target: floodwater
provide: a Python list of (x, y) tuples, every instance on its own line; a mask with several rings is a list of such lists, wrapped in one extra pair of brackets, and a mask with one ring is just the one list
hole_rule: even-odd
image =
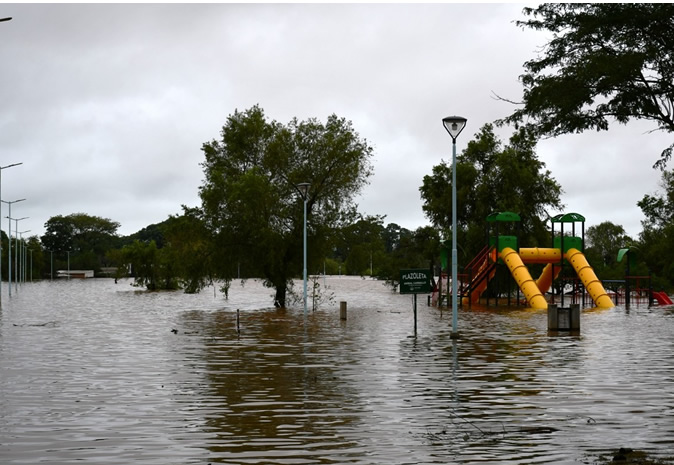
[[(592, 463), (592, 458), (624, 446), (674, 456), (674, 307), (642, 307), (583, 310), (580, 335), (548, 334), (546, 312), (517, 309), (461, 309), (458, 320), (460, 340), (451, 340), (451, 311), (427, 307), (425, 296), (419, 296), (417, 329), (415, 334), (412, 296), (394, 294), (379, 281), (328, 276), (327, 285), (334, 301), (304, 317), (302, 308), (279, 310), (269, 307), (272, 292), (256, 281), (232, 284), (228, 300), (211, 288), (195, 296), (174, 292), (149, 293), (137, 290), (126, 281), (99, 279), (25, 283), (9, 297), (4, 283), (0, 318), (0, 462), (4, 464), (242, 464), (475, 464)], [(339, 320), (339, 301), (348, 302), (348, 320)]]

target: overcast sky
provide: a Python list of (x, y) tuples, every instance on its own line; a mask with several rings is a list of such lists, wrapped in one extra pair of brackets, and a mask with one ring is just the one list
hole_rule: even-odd
[[(325, 119), (333, 113), (352, 121), (355, 129), (375, 148), (373, 178), (357, 201), (363, 214), (386, 215), (386, 221), (411, 229), (430, 224), (423, 214), (419, 190), (423, 179), (442, 160), (451, 160), (451, 139), (442, 126), (442, 117), (457, 114), (469, 120), (456, 145), (460, 153), (483, 125), (510, 114), (514, 106), (494, 99), (493, 92), (516, 101), (522, 95), (518, 77), (525, 60), (535, 57), (546, 40), (545, 33), (519, 29), (513, 22), (522, 18), (522, 4), (330, 4), (143, 4), (0, 4), (0, 17), (14, 17), (0, 26), (0, 167), (19, 162), (23, 165), (2, 170), (2, 200), (27, 199), (12, 206), (12, 218), (30, 217), (19, 222), (19, 230), (41, 235), (49, 217), (81, 212), (120, 222), (119, 234), (127, 235), (181, 212), (181, 205), (199, 206), (198, 188), (203, 180), (201, 144), (218, 137), (228, 114), (259, 104), (269, 118), (286, 124), (292, 117)], [(570, 135), (540, 142), (537, 154), (564, 190), (565, 211), (584, 214), (587, 227), (607, 221), (622, 225), (630, 235), (638, 236), (643, 216), (636, 204), (644, 195), (657, 192), (661, 173), (651, 168), (669, 142), (665, 134), (647, 132), (655, 126), (641, 122), (626, 126), (614, 125), (609, 132)], [(506, 143), (513, 128), (500, 128), (496, 132)], [(2, 229), (7, 231), (7, 204), (2, 204)]]

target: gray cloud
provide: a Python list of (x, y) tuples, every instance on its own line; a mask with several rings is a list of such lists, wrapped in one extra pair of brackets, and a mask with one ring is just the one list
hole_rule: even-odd
[[(517, 100), (522, 91), (517, 80), (523, 62), (535, 55), (545, 40), (544, 34), (519, 30), (512, 22), (520, 17), (523, 5), (509, 4), (332, 4), (67, 4), (2, 4), (0, 14), (14, 19), (0, 24), (0, 166), (21, 161), (25, 165), (3, 171), (2, 198), (28, 198), (15, 208), (33, 234), (42, 234), (44, 222), (54, 215), (82, 212), (119, 221), (121, 234), (130, 234), (180, 211), (180, 204), (199, 205), (197, 190), (202, 180), (200, 145), (218, 136), (225, 119), (232, 111), (260, 104), (270, 118), (287, 123), (291, 118), (326, 117), (333, 112), (353, 121), (356, 130), (375, 147), (375, 174), (358, 201), (363, 213), (387, 215), (387, 221), (412, 229), (426, 224), (418, 191), (423, 176), (442, 160), (451, 158), (451, 142), (440, 122), (449, 113), (468, 117), (468, 126), (457, 142), (460, 151), (482, 125), (510, 113), (513, 107), (492, 97), (492, 92)], [(650, 168), (666, 143), (663, 134), (644, 134), (649, 126), (641, 123), (612, 128), (610, 132), (575, 135), (541, 142), (538, 154), (565, 190), (564, 203), (587, 217), (587, 226), (608, 220), (623, 225), (631, 235), (639, 232), (641, 215), (635, 201), (656, 190), (659, 173)], [(497, 133), (506, 141), (512, 130), (502, 127)]]

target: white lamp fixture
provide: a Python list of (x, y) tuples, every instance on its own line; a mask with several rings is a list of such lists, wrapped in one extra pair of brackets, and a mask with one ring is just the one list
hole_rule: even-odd
[(452, 138), (454, 142), (458, 136), (466, 126), (467, 119), (463, 117), (459, 116), (449, 116), (442, 119), (445, 128)]

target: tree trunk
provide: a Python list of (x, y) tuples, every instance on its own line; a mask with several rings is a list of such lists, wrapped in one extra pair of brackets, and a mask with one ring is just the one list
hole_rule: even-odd
[(285, 308), (286, 304), (286, 283), (281, 284), (283, 285), (275, 285), (276, 291), (275, 299), (274, 303), (275, 307), (280, 308)]

